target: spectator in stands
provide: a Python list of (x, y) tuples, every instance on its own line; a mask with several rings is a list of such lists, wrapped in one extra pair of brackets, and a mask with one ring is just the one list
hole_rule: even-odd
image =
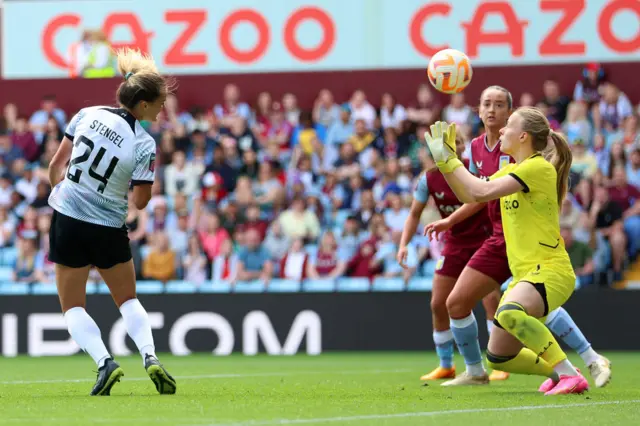
[(323, 89), (319, 92), (318, 96), (314, 102), (312, 114), (313, 121), (323, 126), (327, 129), (331, 127), (334, 122), (338, 122), (340, 120), (341, 112), (340, 108), (334, 101), (333, 93), (327, 89)]
[(212, 264), (212, 280), (215, 282), (224, 281), (233, 283), (237, 281), (238, 265), (238, 256), (234, 254), (232, 241), (229, 239), (224, 241), (221, 247), (219, 256), (218, 254)]
[(162, 231), (156, 231), (153, 235), (151, 239), (152, 248), (143, 263), (143, 269), (142, 273), (145, 279), (156, 280), (161, 281), (165, 283), (170, 280), (176, 278), (176, 257), (174, 252), (170, 249), (168, 235)]
[(581, 286), (587, 286), (593, 284), (595, 268), (594, 270), (593, 252), (588, 245), (580, 241), (574, 240), (573, 231), (572, 227), (566, 224), (561, 227), (561, 236), (564, 241), (565, 247), (570, 258), (572, 266)]
[(0, 129), (0, 156), (5, 166), (8, 167), (13, 164), (15, 160), (24, 158), (24, 154), (21, 149), (13, 144), (11, 140), (10, 136), (6, 130)]
[(416, 103), (409, 106), (407, 110), (407, 116), (409, 120), (417, 124), (430, 125), (438, 119), (441, 112), (441, 108), (431, 89), (428, 84), (421, 84), (418, 89)]
[(372, 129), (374, 126), (374, 121), (377, 115), (375, 109), (367, 100), (365, 93), (361, 90), (356, 90), (353, 94), (350, 101), (350, 107), (353, 121), (362, 120), (366, 129)]
[(400, 105), (392, 94), (387, 92), (382, 95), (380, 113), (381, 124), (383, 128), (394, 128), (400, 132), (401, 124), (407, 117), (407, 113), (404, 107)]
[[(315, 254), (311, 255), (307, 263), (306, 270), (306, 277), (314, 279), (324, 278), (333, 279), (343, 276), (346, 271), (347, 263), (352, 256), (348, 253), (349, 248), (339, 247), (332, 231), (325, 231), (321, 238), (319, 247)], [(345, 234), (349, 232), (346, 227), (350, 226), (353, 228), (353, 224), (349, 225), (345, 222)], [(349, 230), (352, 232), (357, 232), (357, 223), (354, 229)], [(358, 249), (356, 245), (354, 252)], [(355, 222), (352, 218), (351, 222)]]
[(172, 163), (166, 166), (164, 170), (165, 193), (171, 197), (178, 193), (183, 193), (188, 196), (192, 196), (198, 188), (199, 179), (203, 172), (203, 168), (192, 164), (188, 164), (184, 152), (180, 151), (175, 151), (173, 155)]
[(364, 119), (355, 119), (355, 131), (353, 135), (349, 138), (347, 142), (352, 145), (356, 153), (360, 153), (366, 149), (375, 139), (374, 134), (367, 128), (366, 123)]
[(248, 207), (244, 213), (245, 219), (239, 224), (237, 226), (241, 232), (246, 232), (250, 229), (254, 229), (258, 232), (261, 243), (265, 238), (267, 233), (268, 225), (267, 221), (261, 219), (261, 214), (259, 206), (253, 204), (248, 206)]
[(627, 236), (629, 245), (628, 250), (630, 257), (635, 257), (640, 249), (640, 201), (640, 190), (627, 182), (626, 172), (624, 167), (620, 166), (614, 169), (613, 173), (612, 182), (613, 186), (609, 187), (609, 196), (611, 201), (618, 204), (622, 209), (622, 216), (625, 232)]
[(37, 233), (34, 229), (27, 232), (23, 232), (17, 242), (18, 254), (14, 266), (13, 281), (25, 283), (33, 283), (37, 281), (36, 259), (38, 254), (37, 243)]
[(409, 215), (409, 210), (403, 206), (399, 191), (389, 190), (385, 198), (388, 208), (384, 212), (385, 223), (389, 227), (391, 231), (402, 231), (405, 222)]
[(211, 261), (219, 254), (222, 243), (230, 237), (227, 231), (222, 227), (218, 213), (214, 212), (211, 212), (206, 215), (205, 224), (205, 230), (200, 231), (198, 235), (207, 258)]
[(39, 210), (42, 209), (49, 209), (48, 200), (50, 193), (50, 186), (48, 182), (39, 181), (36, 187), (36, 196), (34, 200), (31, 205), (33, 207)]
[(588, 63), (583, 70), (582, 80), (578, 81), (575, 86), (573, 96), (574, 101), (584, 102), (589, 109), (590, 109), (600, 101), (601, 86), (605, 79), (605, 74), (603, 69), (599, 63)]
[(0, 247), (6, 247), (10, 245), (13, 241), (15, 234), (16, 228), (16, 224), (14, 220), (9, 217), (8, 211), (6, 207), (2, 206), (0, 209)]
[(292, 127), (296, 127), (298, 125), (301, 111), (298, 105), (297, 97), (292, 93), (285, 93), (282, 99), (282, 105), (284, 110), (285, 118), (291, 125)]
[(534, 107), (535, 105), (535, 97), (529, 92), (523, 92), (520, 97), (520, 99), (518, 105), (520, 107)]
[(607, 183), (613, 176), (613, 171), (618, 167), (626, 168), (628, 163), (627, 159), (627, 155), (621, 142), (614, 142), (611, 146), (608, 162), (602, 167), (601, 172), (605, 176)]
[(465, 98), (463, 93), (458, 93), (451, 96), (451, 103), (444, 108), (442, 112), (442, 116), (443, 120), (449, 123), (454, 123), (460, 127), (470, 126), (472, 122), (474, 112), (470, 106), (465, 103)]
[(634, 186), (638, 189), (640, 189), (640, 143), (638, 143), (633, 149), (630, 153), (629, 158), (629, 162), (627, 163), (626, 170), (627, 178), (628, 182)]
[(270, 125), (271, 108), (273, 102), (271, 94), (268, 92), (260, 92), (256, 100), (255, 107), (255, 111), (252, 112), (251, 127), (254, 133), (258, 138), (261, 143), (265, 143), (266, 132)]
[(278, 144), (281, 152), (290, 150), (290, 143), (293, 127), (286, 119), (284, 110), (282, 106), (279, 102), (274, 102), (272, 106), (270, 120), (270, 126), (267, 130), (266, 135), (266, 139), (267, 143), (274, 142)]
[(386, 278), (402, 278), (406, 284), (416, 271), (417, 265), (417, 253), (415, 248), (411, 243), (408, 247), (407, 260), (407, 269), (405, 269), (397, 262), (396, 257), (398, 250), (398, 245), (400, 242), (402, 231), (394, 231), (388, 232), (382, 237), (382, 241), (371, 263), (371, 268), (376, 268), (382, 266), (382, 276)]
[(19, 193), (23, 195), (28, 203), (30, 204), (35, 201), (37, 194), (37, 188), (39, 180), (35, 173), (36, 168), (37, 168), (35, 164), (28, 164), (23, 161), (25, 160), (19, 160), (14, 163), (15, 168), (22, 168), (21, 177), (16, 181), (15, 188)]
[(258, 140), (252, 131), (247, 126), (247, 121), (240, 117), (234, 117), (229, 119), (229, 129), (222, 132), (222, 134), (231, 137), (235, 142), (235, 146), (241, 157), (245, 151), (250, 150), (256, 151), (260, 148)]
[(335, 120), (328, 129), (326, 139), (326, 145), (328, 146), (343, 145), (355, 132), (355, 127), (351, 118), (351, 109), (348, 104), (344, 104), (340, 109), (340, 113), (339, 120)]
[(279, 273), (280, 278), (301, 281), (305, 279), (309, 256), (304, 247), (304, 241), (300, 237), (293, 240), (290, 248), (283, 258), (280, 260)]
[(542, 103), (546, 105), (548, 108), (547, 116), (552, 118), (556, 123), (562, 123), (565, 121), (567, 113), (567, 109), (569, 102), (569, 98), (561, 94), (560, 88), (557, 82), (552, 80), (546, 80), (543, 85), (543, 95)]
[(237, 279), (241, 281), (260, 280), (268, 284), (273, 275), (273, 264), (269, 254), (265, 248), (261, 246), (258, 231), (251, 229), (246, 232), (245, 240), (246, 246), (241, 248), (238, 254), (238, 266)]
[(24, 154), (26, 160), (30, 162), (35, 162), (40, 154), (40, 149), (32, 132), (29, 130), (27, 120), (23, 117), (19, 117), (15, 122), (15, 126), (11, 135), (11, 141), (12, 145), (20, 149)]
[(33, 113), (29, 121), (29, 125), (32, 132), (34, 132), (36, 140), (41, 141), (46, 130), (46, 127), (49, 117), (54, 117), (59, 128), (64, 128), (66, 125), (66, 114), (62, 109), (58, 108), (56, 98), (54, 95), (47, 95), (43, 97), (41, 104), (41, 109)]
[[(4, 106), (3, 113), (2, 117), (0, 117), (0, 130), (6, 130), (9, 132), (13, 132), (16, 127), (19, 116), (18, 108), (14, 103), (9, 103)], [(4, 123), (4, 127), (2, 126)]]
[(151, 208), (151, 213), (147, 222), (147, 227), (146, 231), (148, 236), (157, 231), (164, 231), (167, 227), (169, 219), (169, 211), (166, 199), (164, 196), (153, 197), (147, 208), (147, 209)]
[(625, 94), (620, 91), (619, 88), (611, 83), (608, 82), (603, 85), (602, 93), (602, 97), (599, 103), (599, 106), (594, 115), (594, 125), (597, 131), (601, 131), (607, 133), (615, 132), (622, 124), (625, 119), (633, 114), (633, 108), (631, 103)]
[(374, 196), (372, 190), (367, 189), (362, 191), (360, 199), (360, 209), (355, 213), (355, 217), (359, 222), (363, 228), (368, 228), (371, 218), (376, 214), (381, 212), (376, 206)]
[(571, 167), (571, 171), (577, 174), (578, 176), (586, 178), (591, 178), (598, 169), (597, 161), (595, 155), (586, 148), (584, 140), (578, 138), (572, 141), (572, 149), (573, 157)]
[(176, 255), (178, 259), (183, 259), (187, 252), (190, 244), (188, 242), (191, 237), (191, 231), (189, 221), (189, 213), (185, 206), (185, 208), (176, 210), (177, 220), (176, 228), (167, 230), (170, 240), (170, 245), (171, 249)]
[(358, 160), (357, 153), (353, 144), (349, 143), (345, 143), (340, 146), (340, 155), (334, 164), (334, 167), (336, 171), (338, 181), (342, 181), (348, 179), (353, 176), (360, 175), (361, 168)]
[(223, 126), (228, 126), (228, 120), (230, 117), (239, 116), (247, 120), (249, 120), (251, 116), (251, 111), (248, 105), (240, 101), (240, 93), (238, 87), (234, 84), (227, 84), (224, 89), (223, 96), (223, 103), (215, 105), (213, 111), (218, 118)]
[(570, 141), (578, 140), (582, 140), (586, 145), (588, 147), (592, 146), (591, 140), (593, 132), (593, 128), (588, 119), (586, 106), (584, 103), (576, 102), (571, 102), (568, 107), (566, 120), (562, 124), (562, 131)]
[(9, 206), (11, 202), (11, 194), (15, 191), (12, 185), (13, 179), (9, 172), (5, 172), (0, 175), (0, 206), (5, 207)]
[(590, 226), (597, 230), (611, 246), (613, 265), (615, 280), (620, 280), (622, 277), (622, 269), (626, 253), (627, 238), (624, 231), (623, 216), (623, 209), (616, 203), (610, 200), (608, 189), (604, 186), (596, 186), (594, 195), (594, 199), (589, 209), (589, 220)]
[(63, 127), (60, 127), (58, 121), (53, 117), (49, 117), (46, 123), (45, 127), (45, 131), (42, 137), (37, 143), (42, 144), (50, 139), (61, 140), (64, 136)]
[[(291, 240), (283, 231), (283, 229), (279, 221), (273, 221), (264, 240), (264, 247), (267, 251), (271, 260), (277, 262), (284, 257), (291, 244)], [(279, 263), (275, 264), (279, 266)]]
[(300, 238), (310, 242), (316, 240), (320, 232), (320, 225), (317, 216), (306, 208), (306, 202), (302, 197), (297, 197), (292, 200), (290, 208), (281, 213), (277, 220), (280, 224), (285, 235), (292, 239)]
[[(206, 270), (207, 266), (207, 258), (203, 253), (199, 238), (193, 233), (188, 239), (188, 248), (182, 259), (183, 279), (198, 286), (202, 284), (206, 279), (207, 274)], [(226, 240), (226, 244), (231, 244), (230, 240)]]
[(364, 277), (371, 280), (379, 272), (381, 268), (377, 267), (372, 267), (372, 262), (376, 252), (376, 246), (378, 242), (378, 238), (374, 236), (364, 241), (363, 241), (359, 247), (357, 252), (349, 262), (347, 268), (348, 276), (355, 277)]

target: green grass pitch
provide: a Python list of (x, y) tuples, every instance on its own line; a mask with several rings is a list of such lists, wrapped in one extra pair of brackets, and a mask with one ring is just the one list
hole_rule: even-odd
[[(184, 357), (159, 356), (161, 360), (178, 381), (178, 394), (158, 396), (153, 385), (144, 372), (140, 357), (118, 358), (125, 371), (125, 378), (113, 388), (111, 397), (88, 397), (96, 375), (91, 372), (96, 368), (87, 355), (62, 358), (28, 358), (0, 359), (0, 425), (44, 425), (223, 426), (318, 425), (398, 426), (429, 425), (463, 425), (467, 426), (500, 425), (640, 425), (640, 353), (608, 353), (614, 368), (612, 384), (603, 389), (592, 389), (584, 395), (545, 397), (536, 391), (542, 379), (535, 377), (513, 377), (508, 381), (484, 387), (462, 388), (444, 388), (434, 384), (423, 387), (417, 378), (436, 365), (436, 355), (421, 353), (331, 353), (315, 357), (303, 356), (288, 357), (244, 356), (218, 357), (199, 355)], [(574, 364), (585, 369), (580, 359), (573, 357)]]

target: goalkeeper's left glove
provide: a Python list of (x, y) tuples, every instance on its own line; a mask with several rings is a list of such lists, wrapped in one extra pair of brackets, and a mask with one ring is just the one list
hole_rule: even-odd
[(434, 160), (442, 173), (451, 173), (458, 167), (463, 165), (457, 156), (455, 147), (456, 129), (455, 123), (449, 125), (445, 122), (438, 121), (430, 127), (432, 133), (426, 132), (424, 135)]

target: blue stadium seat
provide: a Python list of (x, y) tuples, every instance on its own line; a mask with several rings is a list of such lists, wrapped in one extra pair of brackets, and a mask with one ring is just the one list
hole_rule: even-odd
[(186, 281), (169, 281), (166, 286), (166, 293), (196, 293), (196, 285), (190, 282)]
[(425, 261), (421, 268), (422, 272), (422, 274), (426, 277), (432, 277), (434, 276), (437, 263), (437, 260), (430, 259)]
[(14, 280), (13, 279), (13, 268), (8, 266), (4, 266), (0, 267), (0, 281), (5, 282)]
[(341, 278), (337, 280), (337, 292), (367, 292), (371, 290), (371, 285), (369, 279), (365, 278)]
[(24, 295), (28, 294), (29, 290), (29, 286), (24, 283), (2, 282), (4, 283), (0, 283), (0, 294), (5, 295)]
[(402, 278), (391, 278), (379, 277), (374, 280), (372, 287), (372, 291), (385, 292), (401, 292), (405, 290), (405, 284)]
[(103, 282), (96, 284), (96, 293), (99, 294), (110, 294), (110, 291), (106, 284)]
[(16, 247), (6, 247), (1, 250), (0, 266), (8, 266), (12, 267), (17, 258), (18, 252)]
[(55, 283), (36, 283), (31, 286), (31, 294), (38, 295), (53, 295), (57, 294), (57, 288)]
[(279, 293), (291, 293), (300, 292), (301, 288), (300, 282), (294, 280), (284, 279), (274, 279), (269, 282), (267, 289), (268, 292)]
[(316, 256), (318, 250), (318, 246), (314, 244), (306, 244), (304, 248), (307, 254), (309, 254), (309, 256), (315, 257), (315, 254)]
[(417, 277), (413, 277), (409, 282), (407, 286), (407, 291), (432, 291), (432, 278)]
[(232, 289), (231, 283), (224, 281), (207, 281), (199, 286), (198, 291), (204, 293), (230, 293)]
[(512, 280), (512, 278), (509, 278), (506, 282), (501, 285), (501, 291), (503, 292), (505, 291)]
[(305, 292), (336, 292), (336, 281), (332, 279), (306, 279), (302, 284), (302, 290)]
[(137, 293), (144, 294), (160, 294), (164, 292), (164, 286), (162, 282), (158, 281), (138, 281), (137, 284)]
[(351, 210), (347, 209), (342, 209), (336, 212), (335, 220), (335, 224), (334, 226), (339, 228), (343, 228), (344, 224), (345, 223), (347, 218), (352, 214)]
[(237, 282), (234, 287), (233, 291), (237, 293), (261, 293), (265, 291), (265, 283), (260, 280), (255, 280), (251, 281), (243, 281)]

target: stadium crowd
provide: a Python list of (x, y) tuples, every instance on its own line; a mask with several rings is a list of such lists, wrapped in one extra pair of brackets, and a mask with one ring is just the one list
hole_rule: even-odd
[[(397, 246), (412, 198), (412, 190), (427, 153), (422, 134), (438, 118), (457, 123), (467, 141), (483, 131), (472, 101), (459, 94), (452, 96), (449, 105), (440, 105), (428, 85), (419, 86), (413, 104), (400, 105), (389, 92), (377, 102), (358, 90), (347, 102), (339, 103), (328, 89), (320, 92), (311, 110), (302, 109), (293, 92), (274, 100), (269, 92), (260, 93), (252, 105), (244, 101), (237, 86), (228, 84), (218, 104), (181, 110), (176, 97), (168, 97), (161, 119), (155, 123), (142, 123), (158, 144), (154, 195), (147, 209), (139, 212), (132, 204), (126, 220), (139, 278), (165, 282), (178, 278), (199, 284), (211, 279), (235, 282), (278, 277), (296, 280), (327, 277), (400, 277), (407, 281), (414, 275), (432, 276), (441, 246), (416, 234), (408, 255), (409, 270), (403, 270), (396, 261)], [(640, 194), (640, 112), (597, 64), (588, 64), (571, 97), (563, 95), (554, 81), (545, 81), (540, 100), (528, 92), (515, 101), (515, 106), (537, 106), (545, 111), (554, 128), (567, 134), (574, 154), (570, 194), (562, 206), (561, 227), (570, 257), (582, 285), (620, 280), (626, 264), (640, 251)], [(48, 96), (37, 112), (19, 111), (13, 104), (5, 104), (0, 122), (0, 246), (18, 249), (11, 259), (14, 282), (54, 282), (54, 268), (47, 258), (50, 210), (46, 201), (50, 191), (46, 170), (62, 138), (69, 115), (57, 107), (55, 97)], [(422, 217), (422, 226), (440, 217), (432, 203)]]

